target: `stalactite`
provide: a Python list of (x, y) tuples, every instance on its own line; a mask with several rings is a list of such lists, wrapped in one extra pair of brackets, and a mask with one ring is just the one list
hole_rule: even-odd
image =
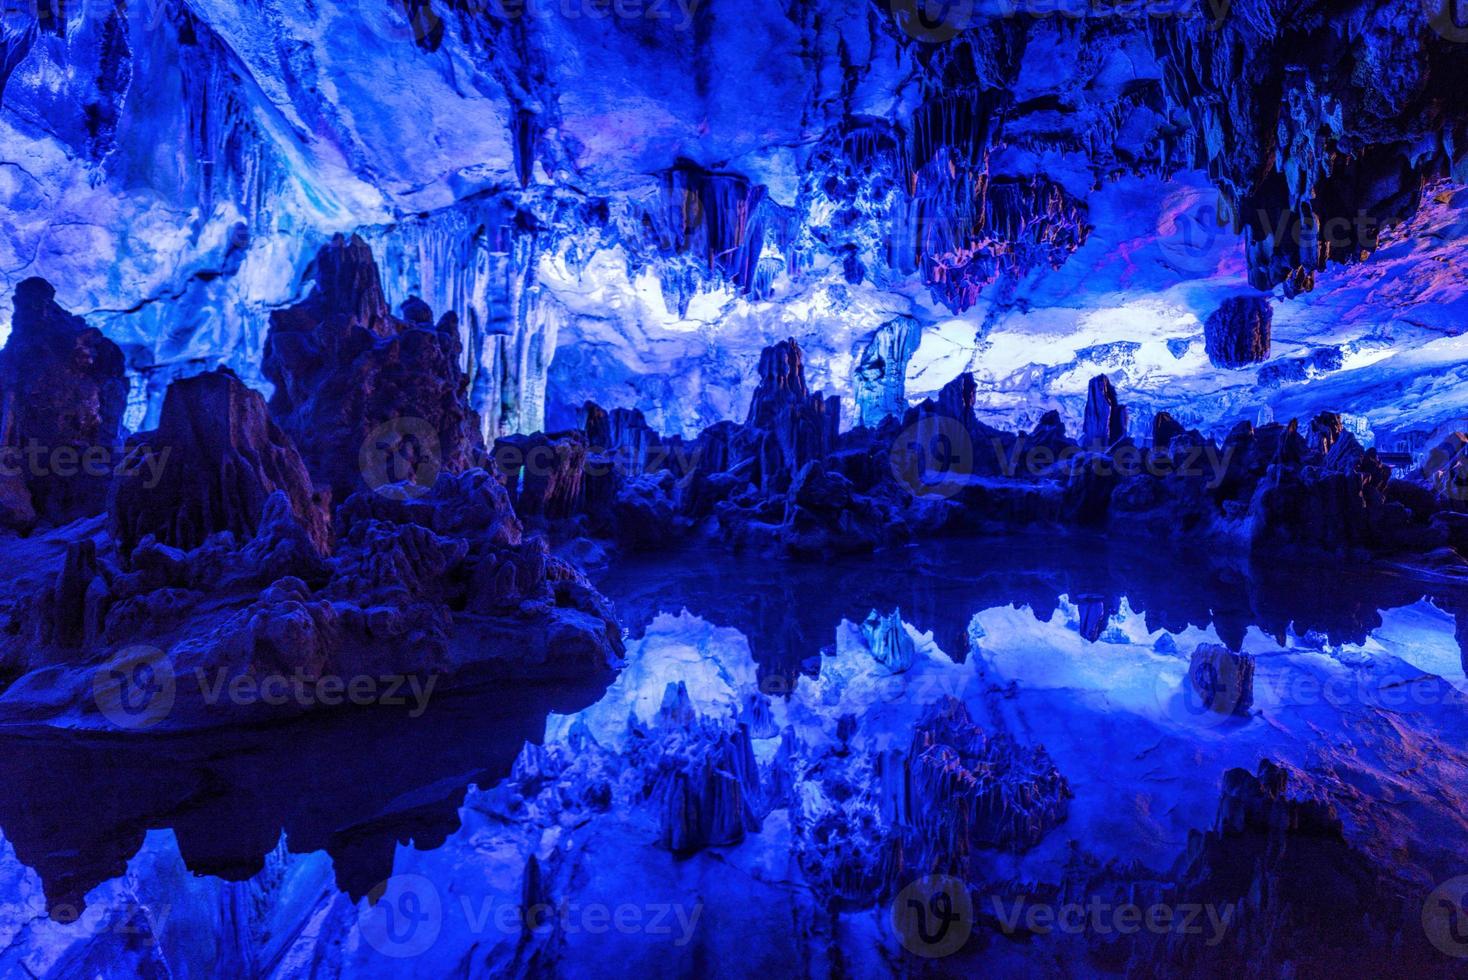
[(873, 428), (889, 416), (901, 417), (908, 407), (905, 398), (905, 376), (908, 363), (916, 352), (921, 335), (921, 324), (911, 317), (903, 316), (881, 325), (859, 355), (853, 379), (853, 389), (859, 423)]
[(230, 53), (213, 33), (185, 6), (177, 12), (178, 64), (186, 97), (184, 102), (191, 156), (197, 167), (198, 194), (203, 215), (207, 217), (218, 202), (233, 202), (251, 223), (251, 231), (260, 231), (273, 201), (279, 198), (285, 178), (269, 144), (254, 120), (252, 108), (241, 93)]
[(0, 24), (0, 105), (3, 105), (5, 86), (14, 71), (30, 52), (38, 33), (36, 23), (29, 23), (16, 29), (8, 25)]
[(536, 151), (540, 136), (536, 114), (524, 108), (515, 108), (512, 120), (512, 140), (515, 170), (521, 187), (527, 187), (531, 183)]
[(915, 254), (927, 284), (933, 288), (935, 295), (957, 313), (974, 305), (982, 289), (1002, 276), (1017, 276), (1042, 263), (1057, 267), (1085, 241), (1085, 204), (1072, 198), (1062, 187), (1044, 178), (1018, 178), (972, 175), (935, 164), (910, 203), (912, 217), (909, 225), (915, 237)]
[(392, 306), (416, 295), (436, 310), (452, 310), (459, 314), (472, 409), (479, 413), (486, 445), (505, 434), (534, 432), (544, 427), (547, 374), (555, 351), (559, 329), (566, 323), (566, 310), (537, 279), (537, 267), (544, 253), (555, 244), (552, 234), (521, 212), (509, 197), (493, 195), (420, 219), (371, 230), (365, 237), (383, 257), (384, 286)]
[(909, 867), (917, 873), (963, 874), (974, 849), (987, 848), (1022, 853), (1034, 847), (1050, 830), (1067, 820), (1072, 791), (1042, 746), (1022, 746), (1006, 733), (989, 733), (975, 724), (963, 702), (947, 697), (931, 707), (917, 728), (903, 767), (905, 778), (894, 808), (902, 825), (911, 830), (906, 847)]
[[(1268, 4), (1251, 0), (1230, 6), (1224, 19), (1166, 18), (1149, 25), (1154, 50), (1164, 67), (1165, 96), (1191, 123), (1187, 137), (1233, 215), (1236, 232), (1244, 233), (1251, 286), (1265, 290), (1283, 282), (1287, 295), (1310, 290), (1327, 261), (1355, 261), (1374, 250), (1380, 226), (1417, 210), (1424, 180), (1461, 164), (1461, 149), (1437, 138), (1449, 124), (1453, 91), (1462, 81), (1434, 55), (1432, 31), (1406, 32), (1384, 29), (1367, 10), (1363, 19), (1280, 18)], [(1354, 66), (1347, 75), (1338, 70), (1341, 63)]]
[(928, 99), (912, 117), (909, 169), (912, 191), (916, 192), (921, 172), (943, 153), (950, 158), (954, 167), (969, 170), (986, 170), (987, 156), (1002, 127), (1000, 108), (1005, 93), (994, 90), (969, 89), (942, 94)]
[[(772, 257), (786, 254), (790, 245), (792, 220), (787, 211), (769, 199), (765, 187), (751, 183), (741, 175), (708, 171), (687, 160), (682, 160), (660, 174), (659, 196), (641, 215), (647, 242), (672, 269), (660, 272), (670, 309), (676, 308), (685, 316), (691, 293), (726, 281), (739, 292), (760, 298), (767, 293), (772, 273), (762, 265)], [(676, 262), (679, 256), (690, 256), (702, 265), (702, 270)]]

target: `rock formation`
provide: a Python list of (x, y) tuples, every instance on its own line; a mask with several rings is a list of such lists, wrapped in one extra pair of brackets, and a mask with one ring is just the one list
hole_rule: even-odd
[(1424, 943), (1421, 916), (1410, 897), (1412, 890), (1346, 840), (1341, 815), (1308, 774), (1264, 759), (1255, 774), (1240, 768), (1226, 771), (1216, 820), (1211, 830), (1190, 832), (1187, 850), (1174, 871), (1179, 883), (1164, 896), (1169, 903), (1212, 903), (1217, 911), (1228, 906), (1232, 920), (1216, 944), (1205, 944), (1174, 934), (1140, 934), (1131, 975), (1148, 977), (1178, 974), (1268, 976), (1308, 963), (1312, 974), (1322, 976), (1367, 972), (1415, 974), (1442, 963)]
[(895, 610), (885, 617), (874, 609), (862, 624), (862, 631), (874, 659), (893, 674), (900, 673), (911, 667), (915, 653), (914, 644), (903, 623), (900, 610)]
[(915, 831), (911, 869), (919, 873), (964, 874), (972, 850), (985, 848), (1021, 853), (1035, 846), (1049, 831), (1066, 820), (1071, 794), (1067, 781), (1054, 766), (1042, 747), (1023, 747), (1004, 733), (988, 733), (973, 722), (964, 703), (948, 696), (932, 706), (919, 725), (907, 755), (903, 821)]
[(1126, 434), (1127, 424), (1126, 409), (1119, 401), (1109, 378), (1105, 374), (1094, 377), (1089, 383), (1084, 415), (1082, 443), (1086, 448), (1106, 450)]
[(767, 493), (784, 491), (805, 464), (820, 459), (834, 447), (839, 423), (839, 399), (823, 397), (807, 389), (801, 348), (791, 339), (764, 349), (758, 367), (759, 380), (742, 430), (735, 440), (738, 450), (749, 454), (753, 461), (752, 482)]
[(1205, 344), (1209, 359), (1216, 366), (1224, 368), (1237, 368), (1267, 360), (1270, 352), (1273, 311), (1267, 297), (1250, 295), (1227, 298), (1205, 321)]
[(661, 776), (661, 845), (680, 855), (712, 847), (739, 844), (749, 832), (757, 831), (761, 825), (751, 802), (760, 797), (759, 769), (754, 757), (748, 729), (743, 724), (730, 731), (706, 732), (664, 756), (665, 775)]
[(900, 417), (907, 408), (905, 396), (907, 364), (916, 352), (921, 333), (920, 325), (910, 317), (903, 317), (882, 325), (859, 355), (853, 378), (853, 395), (858, 411), (858, 420), (861, 424), (874, 427), (887, 417)]
[(1152, 433), (1152, 449), (1160, 453), (1169, 451), (1174, 439), (1185, 434), (1185, 429), (1169, 412), (1159, 412), (1154, 416)]
[(1416, 469), (1416, 478), (1429, 489), (1450, 509), (1459, 511), (1468, 510), (1468, 435), (1454, 431), (1425, 454), (1420, 465)]
[(495, 465), (512, 490), (512, 498), (517, 514), (526, 518), (542, 516), (550, 520), (568, 518), (583, 508), (584, 483), (587, 479), (588, 439), (581, 431), (547, 434), (540, 433), (530, 436), (509, 436), (497, 441), (494, 450)]
[(105, 508), (107, 487), (120, 461), (120, 427), (129, 389), (121, 350), (98, 330), (62, 309), (54, 300), (55, 290), (44, 279), (30, 278), (16, 286), (11, 333), (0, 358), (0, 523), (27, 531), (36, 517), (56, 525), (99, 513)]
[[(521, 509), (578, 533), (609, 537), (637, 550), (659, 550), (716, 530), (735, 549), (800, 557), (862, 552), (887, 544), (962, 529), (1058, 524), (1102, 529), (1124, 525), (1164, 536), (1246, 541), (1258, 552), (1285, 549), (1426, 556), (1450, 544), (1468, 549), (1468, 530), (1445, 516), (1468, 497), (1451, 489), (1452, 447), (1432, 455), (1428, 469), (1399, 478), (1346, 430), (1340, 413), (1318, 412), (1305, 438), (1298, 423), (1235, 424), (1221, 445), (1163, 411), (1151, 417), (1151, 445), (1138, 447), (1127, 434), (1127, 412), (1105, 374), (1091, 380), (1081, 444), (1069, 439), (1059, 412), (1047, 412), (1030, 432), (1008, 433), (980, 422), (975, 413), (977, 383), (965, 372), (897, 419), (840, 433), (830, 427), (836, 415), (807, 390), (799, 347), (789, 340), (765, 350), (749, 422), (712, 425), (691, 442), (654, 434), (640, 414), (583, 406), (586, 433), (503, 437), (496, 450), (512, 491), (527, 495)], [(540, 477), (521, 476), (533, 445), (543, 458)], [(592, 439), (614, 444), (609, 452), (580, 451)], [(1461, 549), (1431, 559), (1462, 563)]]
[(428, 306), (415, 299), (404, 304), (401, 318), (388, 310), (373, 252), (362, 239), (337, 237), (317, 254), (315, 289), (301, 304), (273, 312), (261, 370), (276, 388), (269, 405), (272, 416), (298, 446), (314, 479), (339, 501), (365, 486), (371, 490), (404, 482), (412, 493), (431, 488), (440, 471), (459, 472), (474, 464), (480, 441), (477, 424), (466, 404), (467, 379), (460, 367), (461, 344), (456, 316), (447, 312), (435, 326)]
[(1217, 716), (1230, 716), (1247, 717), (1253, 704), (1254, 658), (1247, 654), (1231, 651), (1226, 647), (1216, 644), (1199, 644), (1192, 654), (1188, 674), (1188, 682), (1200, 708)]
[(126, 464), (112, 487), (109, 500), (110, 526), (123, 562), (129, 561), (137, 544), (149, 535), (162, 545), (187, 551), (199, 547), (215, 532), (229, 532), (240, 542), (251, 540), (259, 526), (267, 499), (279, 490), (285, 494), (291, 510), (320, 554), (330, 550), (329, 516), (323, 500), (313, 493), (309, 474), (291, 439), (269, 418), (264, 399), (224, 369), (175, 382), (168, 391), (158, 429), (130, 437)]

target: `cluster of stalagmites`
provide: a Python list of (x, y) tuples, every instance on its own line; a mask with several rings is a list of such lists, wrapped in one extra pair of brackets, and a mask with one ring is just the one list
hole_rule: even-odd
[(516, 817), (539, 814), (551, 824), (577, 821), (577, 811), (614, 809), (632, 823), (644, 825), (648, 840), (679, 856), (738, 845), (763, 830), (772, 811), (788, 810), (795, 856), (819, 903), (835, 908), (862, 908), (893, 895), (914, 876), (927, 872), (969, 873), (969, 861), (980, 852), (1026, 852), (1066, 819), (1070, 789), (1042, 749), (1022, 746), (1006, 735), (985, 731), (972, 721), (963, 705), (950, 697), (932, 707), (917, 728), (909, 751), (875, 751), (871, 740), (858, 742), (860, 721), (851, 715), (835, 719), (835, 738), (810, 745), (791, 728), (777, 729), (764, 694), (754, 691), (738, 711), (716, 716), (699, 711), (682, 682), (668, 683), (660, 708), (647, 721), (631, 714), (617, 746), (602, 745), (579, 720), (561, 747), (526, 746), (508, 782), (495, 791), (493, 805)]
[(98, 331), (64, 310), (54, 302), (54, 289), (42, 279), (32, 278), (22, 281), (15, 290), (11, 337), (0, 355), (0, 442), (6, 456), (0, 462), (0, 525), (28, 531), (40, 520), (59, 525), (99, 512), (105, 500), (109, 479), (118, 461), (120, 425), (129, 389), (121, 350)]
[[(968, 954), (1002, 936), (1042, 943), (1060, 959), (1066, 942), (1079, 942), (1081, 959), (1110, 973), (1137, 978), (1189, 975), (1267, 977), (1296, 974), (1303, 963), (1329, 963), (1336, 974), (1350, 966), (1430, 972), (1435, 959), (1420, 927), (1420, 888), (1396, 878), (1380, 859), (1347, 838), (1343, 819), (1321, 784), (1302, 772), (1264, 760), (1255, 774), (1239, 768), (1224, 773), (1217, 816), (1211, 828), (1193, 830), (1171, 868), (1160, 870), (1094, 858), (1077, 844), (1058, 879), (1003, 881), (1004, 853), (1024, 853), (1064, 830), (1073, 793), (1044, 750), (976, 723), (963, 702), (947, 697), (927, 707), (906, 750), (883, 748), (881, 740), (863, 736), (861, 718), (829, 714), (820, 718), (824, 733), (777, 727), (759, 691), (717, 713), (698, 706), (682, 682), (667, 684), (660, 707), (646, 719), (634, 711), (610, 745), (599, 742), (582, 718), (555, 745), (525, 745), (510, 778), (474, 805), (495, 816), (545, 828), (579, 826), (593, 813), (611, 813), (638, 838), (685, 857), (708, 850), (734, 848), (761, 834), (763, 848), (787, 842), (816, 915), (882, 907), (914, 879), (934, 873), (953, 875), (973, 889), (976, 923)], [(985, 897), (1048, 905), (1167, 906), (1186, 929), (1113, 931), (1072, 937), (1052, 929), (1028, 935), (1024, 919), (1005, 923)], [(542, 901), (553, 902), (571, 890), (575, 864), (562, 864), (559, 849), (526, 876)], [(1202, 648), (1203, 660), (1225, 654)]]
[(1421, 888), (1397, 877), (1347, 840), (1341, 814), (1308, 774), (1264, 759), (1254, 774), (1242, 768), (1226, 771), (1215, 825), (1207, 831), (1191, 830), (1187, 847), (1157, 899), (1177, 908), (1208, 904), (1231, 911), (1227, 929), (1211, 944), (1181, 934), (1138, 933), (1127, 975), (1142, 978), (1184, 975), (1241, 977), (1375, 975), (1430, 975), (1442, 972), (1444, 959), (1428, 945), (1422, 922)]
[[(520, 521), (560, 534), (613, 538), (632, 548), (664, 548), (703, 534), (761, 553), (816, 556), (863, 551), (922, 535), (1035, 524), (1139, 528), (1162, 535), (1231, 537), (1256, 549), (1304, 548), (1346, 553), (1407, 554), (1457, 564), (1468, 545), (1468, 440), (1457, 435), (1427, 454), (1418, 472), (1398, 476), (1327, 412), (1301, 425), (1239, 423), (1221, 445), (1159, 412), (1148, 445), (1135, 444), (1121, 395), (1104, 375), (1092, 380), (1078, 439), (1052, 411), (1029, 432), (1007, 433), (977, 421), (975, 380), (966, 373), (904, 413), (841, 433), (839, 401), (808, 389), (801, 348), (791, 339), (765, 349), (746, 419), (714, 425), (692, 440), (662, 437), (636, 411), (585, 405), (579, 430), (501, 438), (486, 454), (466, 402), (455, 324), (411, 299), (397, 316), (388, 311), (370, 250), (356, 239), (331, 243), (316, 260), (317, 287), (302, 303), (273, 315), (264, 368), (277, 387), (270, 404), (223, 370), (176, 382), (167, 393), (157, 429), (120, 438), (126, 385), (117, 348), (56, 306), (46, 283), (29, 279), (17, 292), (14, 337), (0, 357), (5, 457), (24, 464), (0, 477), (0, 516), (20, 531), (107, 512), (105, 539), (80, 533), (54, 587), (12, 601), (6, 672), (14, 677), (45, 663), (45, 644), (72, 648), (171, 636), (205, 663), (290, 664), (312, 673), (381, 660), (410, 643), (416, 664), (451, 666), (487, 657), (506, 672), (559, 677), (612, 663), (620, 642), (603, 603), (572, 568), (548, 556), (541, 538), (521, 538)], [(1223, 358), (1246, 360), (1267, 344), (1267, 309), (1242, 299), (1220, 311), (1216, 332)], [(901, 636), (872, 626), (894, 672), (904, 669)], [(247, 586), (259, 592), (248, 609), (229, 609), (208, 597)], [(101, 469), (64, 470), (57, 460), (101, 459)]]
[[(1211, 829), (1191, 829), (1186, 847), (1171, 867), (1160, 872), (1135, 862), (1100, 861), (1076, 845), (1057, 881), (986, 881), (975, 892), (976, 935), (970, 950), (997, 939), (1043, 943), (1047, 954), (1096, 972), (1142, 980), (1181, 976), (1253, 978), (1358, 975), (1440, 975), (1445, 959), (1430, 946), (1422, 924), (1421, 886), (1396, 872), (1394, 861), (1347, 839), (1343, 818), (1323, 786), (1307, 773), (1264, 759), (1253, 773), (1239, 767), (1224, 772), (1217, 815)], [(1090, 923), (1088, 908), (1166, 910), (1164, 926), (1117, 929), (1102, 918), (1100, 927), (1074, 931), (1005, 918), (1002, 910), (1038, 906), (1078, 909), (1082, 923)], [(1351, 837), (1369, 842), (1369, 832), (1362, 828)]]
[[(937, 396), (877, 423), (839, 432), (839, 403), (808, 391), (799, 346), (789, 339), (763, 351), (759, 381), (744, 423), (719, 422), (692, 440), (659, 437), (636, 411), (584, 406), (582, 430), (500, 439), (493, 452), (522, 513), (561, 522), (557, 532), (615, 538), (633, 549), (667, 548), (704, 534), (739, 549), (800, 557), (852, 553), (925, 535), (1029, 525), (1144, 528), (1170, 538), (1211, 536), (1256, 551), (1301, 549), (1360, 555), (1411, 555), (1455, 565), (1468, 550), (1468, 457), (1463, 436), (1456, 436), (1428, 455), (1418, 471), (1394, 474), (1373, 449), (1364, 449), (1335, 413), (1321, 413), (1307, 423), (1237, 424), (1220, 443), (1160, 412), (1152, 420), (1150, 446), (1134, 440), (1122, 396), (1104, 374), (1091, 380), (1079, 438), (1069, 435), (1058, 413), (1049, 411), (1030, 432), (1008, 433), (978, 422), (974, 411), (976, 384), (968, 373), (953, 380)], [(1227, 317), (1226, 357), (1246, 360), (1267, 344), (1267, 312), (1242, 299)]]
[[(465, 402), (466, 379), (460, 367), (461, 344), (456, 314), (448, 312), (435, 323), (430, 308), (420, 300), (410, 298), (399, 317), (389, 312), (372, 252), (365, 242), (357, 238), (322, 249), (316, 261), (317, 288), (300, 304), (272, 314), (261, 367), (274, 389), (269, 412), (299, 449), (311, 474), (341, 500), (361, 486), (364, 477), (431, 485), (439, 470), (459, 472), (472, 465), (480, 439), (477, 421)], [(343, 452), (343, 447), (396, 454), (390, 461), (369, 460), (366, 475), (359, 451)]]
[(1023, 747), (1006, 734), (989, 732), (974, 723), (962, 701), (949, 697), (933, 706), (918, 727), (903, 764), (904, 787), (897, 804), (898, 819), (913, 832), (908, 835), (909, 867), (927, 873), (964, 873), (970, 853), (979, 848), (1021, 853), (1032, 848), (1053, 828), (1066, 821), (1071, 794), (1068, 783), (1051, 762), (1043, 747)]
[[(123, 646), (142, 642), (166, 651), (181, 692), (169, 720), (180, 728), (229, 720), (200, 706), (201, 687), (240, 676), (321, 679), (458, 673), (533, 680), (567, 680), (603, 676), (619, 664), (622, 637), (606, 603), (576, 568), (549, 554), (544, 538), (525, 535), (506, 486), (472, 452), (478, 435), (457, 366), (457, 333), (450, 316), (434, 327), (423, 304), (410, 300), (401, 319), (387, 313), (370, 251), (359, 241), (337, 240), (317, 260), (318, 288), (300, 305), (277, 315), (267, 346), (267, 370), (278, 386), (271, 404), (225, 369), (174, 382), (167, 391), (158, 428), (128, 437), (100, 490), (87, 480), (5, 485), (12, 515), (24, 492), (55, 522), (106, 513), (105, 536), (94, 523), (80, 525), (54, 585), (10, 601), (2, 659), (16, 702), (24, 701), (28, 671), (46, 672), (54, 663), (98, 663)], [(115, 347), (56, 308), (45, 285), (32, 280), (20, 290), (16, 338), (1, 356), (9, 433), (21, 437), (114, 449), (126, 386)], [(80, 399), (81, 409), (43, 422), (35, 415), (63, 392)], [(85, 700), (90, 672), (76, 672), (73, 703)], [(14, 367), (19, 356), (30, 357), (30, 379)]]

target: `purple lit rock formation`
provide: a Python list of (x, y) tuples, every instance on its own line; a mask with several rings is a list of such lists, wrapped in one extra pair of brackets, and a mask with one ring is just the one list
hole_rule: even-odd
[(1042, 747), (1022, 747), (1005, 735), (985, 732), (973, 722), (963, 702), (948, 698), (933, 706), (915, 733), (905, 767), (907, 778), (903, 821), (913, 830), (914, 867), (924, 873), (963, 873), (974, 850), (986, 848), (1022, 853), (1036, 846), (1050, 830), (1065, 822), (1072, 794), (1066, 779), (1058, 772)]
[(109, 482), (120, 461), (120, 424), (129, 389), (121, 350), (98, 331), (56, 305), (51, 284), (33, 277), (17, 285), (11, 335), (0, 356), (0, 447), (5, 447), (4, 473), (0, 475), (0, 522), (26, 529), (38, 518), (57, 525), (102, 512)]
[(405, 481), (421, 490), (431, 487), (440, 470), (457, 473), (471, 466), (479, 438), (477, 424), (466, 404), (467, 379), (460, 370), (461, 343), (456, 315), (448, 312), (434, 325), (429, 307), (415, 299), (404, 304), (402, 318), (390, 314), (370, 246), (355, 236), (350, 240), (339, 238), (321, 250), (316, 259), (316, 287), (304, 303), (273, 313), (262, 365), (263, 374), (276, 386), (270, 404), (271, 414), (297, 444), (312, 473), (340, 502), (357, 489)]
[(158, 430), (132, 436), (126, 470), (114, 483), (109, 503), (111, 528), (123, 563), (130, 562), (135, 546), (146, 537), (168, 547), (190, 552), (218, 532), (228, 532), (241, 542), (255, 536), (268, 497), (283, 491), (290, 510), (320, 554), (330, 549), (329, 515), (323, 502), (312, 492), (310, 475), (293, 443), (268, 415), (264, 399), (224, 369), (173, 383), (169, 391)]
[[(85, 3), (9, 3), (0, 19), (0, 682), (0, 976), (207, 976), (222, 964), (287, 976), (918, 975), (1339, 978), (1463, 974), (1468, 747), (1468, 333), (1468, 41), (1459, 0), (1280, 0), (1060, 9), (913, 0), (520, 4), (519, 14), (462, 0)], [(397, 678), (410, 702), (329, 703), (356, 682)], [(65, 456), (87, 448), (125, 463), (73, 477)], [(944, 901), (913, 900), (919, 877), (955, 877)], [(962, 942), (931, 958), (933, 934)]]
[(1120, 403), (1110, 380), (1106, 375), (1099, 375), (1091, 379), (1088, 388), (1082, 434), (1082, 442), (1087, 448), (1107, 450), (1126, 434), (1127, 420), (1126, 408)]
[(1267, 360), (1270, 352), (1273, 311), (1266, 298), (1254, 296), (1229, 297), (1205, 322), (1205, 344), (1209, 359), (1216, 366), (1224, 368), (1237, 368)]

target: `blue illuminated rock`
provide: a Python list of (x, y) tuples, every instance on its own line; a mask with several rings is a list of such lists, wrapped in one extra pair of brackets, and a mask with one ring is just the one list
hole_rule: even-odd
[(286, 493), (291, 509), (320, 555), (330, 551), (329, 516), (322, 500), (314, 494), (309, 473), (290, 438), (269, 418), (263, 398), (224, 369), (175, 382), (169, 390), (158, 429), (129, 439), (129, 464), (112, 484), (108, 504), (110, 525), (122, 562), (128, 562), (137, 544), (149, 535), (161, 544), (188, 551), (199, 547), (214, 533), (228, 532), (241, 542), (254, 537), (269, 497), (278, 491)]
[[(431, 311), (420, 302), (405, 305), (406, 319), (391, 315), (384, 297), (379, 272), (370, 247), (355, 235), (350, 240), (339, 237), (320, 250), (316, 259), (316, 287), (302, 303), (273, 313), (260, 369), (276, 388), (269, 405), (273, 417), (298, 445), (312, 476), (339, 501), (360, 489), (405, 481), (426, 490), (442, 471), (459, 472), (472, 466), (481, 443), (477, 421), (467, 406), (467, 378), (459, 365), (462, 343), (455, 313), (447, 312), (434, 326)], [(532, 485), (542, 486), (555, 467), (545, 464), (531, 474)], [(532, 490), (536, 503), (545, 493)]]
[(1273, 310), (1266, 296), (1237, 296), (1229, 298), (1205, 320), (1205, 344), (1209, 359), (1216, 367), (1237, 368), (1267, 360), (1270, 354)]
[(1107, 450), (1127, 433), (1127, 415), (1125, 407), (1120, 403), (1109, 377), (1103, 374), (1092, 378), (1088, 386), (1081, 442), (1086, 448)]
[(4, 453), (0, 475), (1, 494), (12, 502), (0, 506), (0, 521), (28, 530), (33, 516), (58, 525), (104, 510), (108, 484), (121, 463), (120, 425), (129, 390), (121, 349), (80, 318), (70, 315), (55, 302), (55, 290), (45, 280), (30, 277), (15, 287), (13, 328), (0, 357), (0, 444)]
[(1199, 644), (1192, 654), (1188, 674), (1188, 683), (1202, 710), (1217, 716), (1248, 717), (1253, 704), (1254, 658), (1248, 654), (1232, 651), (1218, 644)]

